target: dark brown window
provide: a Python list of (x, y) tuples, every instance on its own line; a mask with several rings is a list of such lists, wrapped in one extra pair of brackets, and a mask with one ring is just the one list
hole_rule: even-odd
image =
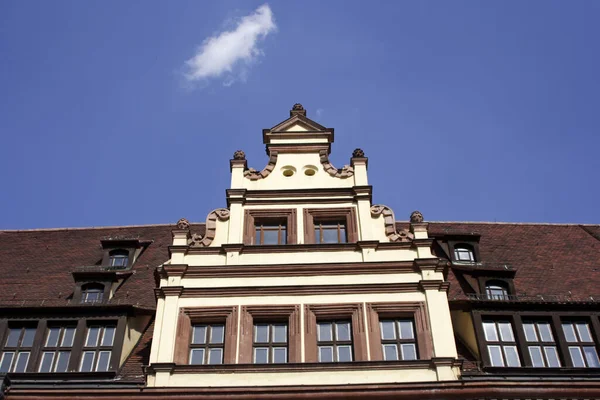
[(190, 357), (189, 355), (190, 364), (222, 364), (223, 362), (225, 335), (225, 326), (222, 324), (212, 324), (210, 325), (194, 325), (192, 328), (192, 338), (190, 346)]
[(487, 299), (494, 300), (509, 300), (509, 295), (508, 286), (505, 282), (494, 280), (490, 281), (487, 281), (485, 285), (485, 292)]
[(486, 345), (486, 349), (489, 357), (491, 366), (498, 367), (520, 367), (521, 365), (512, 323), (508, 320), (484, 320), (482, 323)]
[(99, 303), (103, 301), (105, 288), (102, 284), (91, 283), (89, 284), (82, 285), (81, 290), (81, 303)]
[(129, 256), (129, 250), (118, 249), (117, 250), (113, 250), (109, 252), (109, 265), (116, 269), (121, 268), (125, 268), (128, 266)]
[(568, 347), (569, 354), (573, 367), (586, 368), (596, 368), (600, 367), (597, 350), (591, 333), (589, 323), (586, 321), (562, 321), (562, 328)]
[(95, 371), (97, 372), (108, 371), (110, 364), (113, 345), (115, 337), (116, 325), (110, 325), (90, 324), (87, 328), (80, 364), (79, 371), (84, 372), (90, 372)]
[(464, 244), (457, 244), (454, 248), (454, 257), (455, 261), (462, 262), (474, 262), (476, 261), (473, 249), (471, 246)]
[(346, 221), (344, 220), (339, 221), (331, 220), (332, 221), (324, 220), (314, 220), (315, 238), (315, 243), (347, 243), (347, 236)]
[(253, 361), (255, 364), (278, 363), (286, 363), (288, 359), (288, 325), (284, 323), (255, 323), (253, 335)]
[(76, 327), (74, 326), (48, 326), (41, 355), (41, 359), (39, 367), (39, 372), (67, 372), (72, 352)]
[(317, 323), (317, 334), (318, 358), (319, 362), (349, 362), (353, 360), (352, 331), (350, 321), (321, 321)]
[(414, 360), (418, 359), (415, 333), (413, 320), (409, 319), (391, 319), (380, 321), (380, 326), (382, 349), (384, 360)]
[(33, 326), (9, 326), (4, 345), (2, 356), (0, 359), (0, 373), (13, 372), (26, 372), (29, 363), (37, 327)]
[(554, 336), (551, 322), (540, 320), (525, 320), (523, 323), (523, 329), (528, 352), (533, 367), (551, 367), (549, 368), (561, 367), (561, 365)]
[(255, 224), (254, 229), (255, 231), (254, 244), (259, 245), (280, 245), (287, 244), (287, 234), (286, 221), (262, 220), (255, 220)]

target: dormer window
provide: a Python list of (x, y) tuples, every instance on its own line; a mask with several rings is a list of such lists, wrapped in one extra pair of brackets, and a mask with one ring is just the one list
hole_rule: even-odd
[(104, 286), (100, 284), (90, 283), (92, 284), (87, 284), (82, 286), (81, 303), (99, 303), (103, 301), (104, 297)]
[(128, 266), (129, 256), (129, 251), (120, 249), (109, 252), (109, 266), (117, 268), (125, 268)]
[(461, 245), (463, 244), (459, 245), (456, 245), (454, 249), (454, 255), (455, 261), (464, 262), (476, 262), (475, 258), (473, 248), (467, 245)]
[(485, 287), (485, 293), (487, 298), (491, 300), (507, 300), (509, 295), (508, 287), (506, 283), (501, 281), (487, 281)]

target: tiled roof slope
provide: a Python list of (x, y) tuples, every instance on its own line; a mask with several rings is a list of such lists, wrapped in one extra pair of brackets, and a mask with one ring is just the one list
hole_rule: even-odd
[[(7, 231), (0, 231), (0, 306), (20, 306), (67, 305), (75, 286), (71, 272), (77, 267), (97, 265), (101, 260), (103, 253), (101, 239), (116, 236), (141, 239), (152, 242), (137, 260), (132, 270), (132, 274), (117, 291), (110, 303), (127, 304), (155, 308), (154, 290), (155, 284), (153, 274), (154, 268), (169, 259), (168, 247), (172, 242), (171, 230), (175, 229), (175, 225), (149, 225), (126, 227)], [(192, 225), (192, 232), (203, 233), (203, 224)]]
[[(582, 301), (592, 296), (597, 300), (600, 298), (600, 225), (521, 224), (503, 223), (488, 223), (432, 222), (429, 226), (430, 235), (476, 233), (481, 235), (479, 245), (482, 262), (495, 265), (507, 264), (516, 269), (514, 283), (517, 295), (535, 296), (540, 295), (558, 295), (563, 298)], [(450, 272), (448, 279), (451, 283), (449, 300), (465, 298), (453, 272)]]

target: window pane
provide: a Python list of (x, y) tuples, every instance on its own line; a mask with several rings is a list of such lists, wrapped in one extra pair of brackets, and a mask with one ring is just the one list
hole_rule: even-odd
[(402, 358), (404, 360), (415, 360), (417, 359), (416, 346), (413, 344), (402, 344), (401, 346)]
[(219, 348), (212, 348), (211, 350), (210, 348), (209, 359), (209, 364), (222, 364), (223, 356), (223, 349)]
[(254, 363), (259, 364), (264, 364), (268, 363), (268, 353), (269, 349), (267, 348), (255, 348), (254, 351)]
[(394, 326), (394, 321), (381, 321), (380, 323), (381, 337), (383, 340), (391, 340), (396, 339), (395, 327)]
[(211, 332), (210, 343), (217, 344), (223, 343), (224, 341), (224, 325), (212, 325), (211, 328)]
[(562, 325), (563, 329), (566, 339), (567, 342), (577, 342), (577, 340), (574, 329), (573, 325), (568, 323), (563, 323)]
[(16, 363), (13, 370), (15, 372), (25, 372), (28, 363), (29, 357), (29, 352), (20, 352), (17, 357)]
[(255, 240), (254, 244), (258, 245), (261, 244), (261, 231), (260, 227), (256, 227), (255, 232)]
[(278, 244), (287, 244), (287, 234), (286, 227), (284, 226), (282, 226), (280, 232), (280, 243)]
[(99, 336), (100, 327), (95, 326), (93, 327), (89, 327), (88, 329), (88, 333), (86, 342), (85, 346), (90, 347), (96, 347), (98, 342)]
[(318, 341), (332, 341), (332, 324), (330, 323), (319, 323), (318, 326)]
[(323, 225), (323, 229), (322, 233), (323, 237), (322, 239), (322, 243), (338, 243), (338, 234), (337, 225), (333, 226), (327, 226)]
[(8, 339), (7, 337), (6, 347), (18, 347), (19, 338), (21, 333), (21, 328), (16, 328), (18, 329), (10, 328), (12, 329), (9, 329)]
[(95, 354), (94, 352), (87, 351), (83, 353), (80, 369), (81, 372), (88, 372), (92, 371), (93, 366), (94, 362)]
[(254, 342), (257, 343), (268, 343), (269, 341), (269, 326), (267, 325), (255, 325), (255, 337)]
[(498, 341), (498, 336), (495, 323), (493, 322), (483, 322), (483, 325), (486, 341)]
[(315, 243), (321, 243), (321, 232), (319, 228), (320, 227), (315, 227)]
[(39, 369), (39, 372), (51, 372), (53, 362), (54, 358), (54, 353), (52, 352), (44, 352), (42, 356), (42, 358)]
[(396, 345), (394, 344), (387, 344), (383, 346), (384, 360), (398, 360), (398, 350)]
[(287, 361), (287, 348), (283, 347), (279, 348), (274, 348), (273, 351), (273, 362), (276, 363), (286, 363)]
[(536, 342), (538, 341), (537, 334), (535, 328), (534, 323), (523, 323), (523, 325), (525, 336), (527, 341), (532, 342)]
[(101, 372), (108, 371), (111, 353), (110, 351), (100, 351), (98, 354), (98, 363), (97, 361), (96, 371)]
[(414, 334), (413, 325), (412, 321), (406, 320), (400, 320), (402, 321), (398, 321), (400, 336), (401, 339), (414, 339)]
[(511, 324), (508, 322), (498, 322), (498, 328), (500, 332), (500, 336), (502, 341), (509, 342), (514, 342), (514, 338)]
[(488, 350), (490, 358), (491, 364), (492, 366), (496, 366), (503, 367), (504, 363), (500, 346), (488, 346)]
[(543, 358), (541, 348), (538, 346), (531, 346), (530, 348), (529, 346), (529, 351), (531, 358), (533, 368), (534, 367), (545, 367), (544, 359)]
[(569, 346), (569, 351), (574, 368), (575, 367), (585, 367), (585, 365), (581, 351), (580, 347), (574, 346)]
[(73, 341), (75, 332), (75, 328), (73, 327), (65, 327), (64, 330), (62, 339), (61, 344), (62, 347), (70, 347), (73, 345)]
[(204, 349), (192, 349), (190, 355), (190, 361), (189, 363), (193, 365), (199, 365), (204, 363)]
[(25, 328), (23, 338), (21, 343), (21, 347), (31, 347), (33, 344), (34, 339), (36, 331), (36, 328)]
[(590, 332), (589, 327), (587, 323), (577, 323), (576, 325), (579, 336), (581, 342), (593, 342)]
[(546, 322), (542, 323), (538, 323), (537, 325), (540, 333), (541, 341), (546, 342), (552, 342), (554, 341), (551, 329), (550, 324)]
[(56, 347), (58, 344), (60, 329), (59, 327), (53, 327), (48, 329), (48, 333), (46, 343), (46, 347)]
[(600, 362), (595, 347), (591, 346), (584, 346), (583, 349), (588, 366), (588, 367), (592, 368), (596, 368), (600, 367)]
[(14, 352), (5, 352), (2, 357), (2, 358), (0, 362), (0, 372), (9, 372), (14, 356)]
[(274, 325), (273, 328), (273, 342), (278, 343), (287, 343), (287, 325)]
[(115, 331), (115, 327), (113, 326), (108, 326), (104, 328), (104, 332), (101, 344), (101, 346), (112, 346), (113, 344)]
[(320, 346), (319, 349), (319, 362), (333, 362), (333, 348), (330, 346)]
[(561, 366), (559, 358), (557, 352), (556, 347), (552, 346), (545, 346), (544, 349), (546, 356), (548, 367), (552, 367), (552, 368)]
[(70, 357), (70, 352), (68, 351), (62, 351), (58, 353), (58, 359), (55, 366), (55, 372), (66, 372), (67, 370)]
[(341, 362), (348, 362), (352, 361), (352, 351), (351, 346), (339, 346), (337, 347), (338, 355), (338, 361)]
[(193, 327), (192, 344), (202, 344), (206, 343), (206, 335), (207, 327), (203, 325), (197, 325)]
[(278, 244), (278, 230), (263, 230), (263, 244)]
[(350, 324), (349, 322), (346, 322), (342, 323), (337, 323), (336, 326), (336, 336), (338, 341), (347, 341), (351, 340), (350, 328)]
[(516, 346), (504, 346), (504, 351), (506, 359), (507, 366), (512, 367), (519, 367), (521, 366), (519, 357)]

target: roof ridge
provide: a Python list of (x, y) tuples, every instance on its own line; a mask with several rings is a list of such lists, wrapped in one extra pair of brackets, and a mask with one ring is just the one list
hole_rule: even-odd
[[(554, 223), (532, 222), (515, 222), (493, 221), (424, 221), (429, 223), (462, 224), (488, 224), (511, 225), (533, 225), (556, 226), (570, 226), (583, 227), (587, 226), (594, 227), (600, 227), (600, 224), (592, 224), (570, 223)], [(407, 223), (410, 221), (396, 221), (399, 222)]]
[[(59, 231), (82, 230), (96, 230), (107, 229), (130, 228), (150, 227), (171, 226), (176, 226), (176, 223), (165, 223), (163, 224), (154, 224), (132, 225), (109, 226), (75, 227), (47, 228), (20, 229), (0, 229), (0, 233), (5, 232), (27, 232), (50, 231)], [(190, 222), (190, 224), (195, 225), (202, 225), (206, 223), (202, 222)]]

